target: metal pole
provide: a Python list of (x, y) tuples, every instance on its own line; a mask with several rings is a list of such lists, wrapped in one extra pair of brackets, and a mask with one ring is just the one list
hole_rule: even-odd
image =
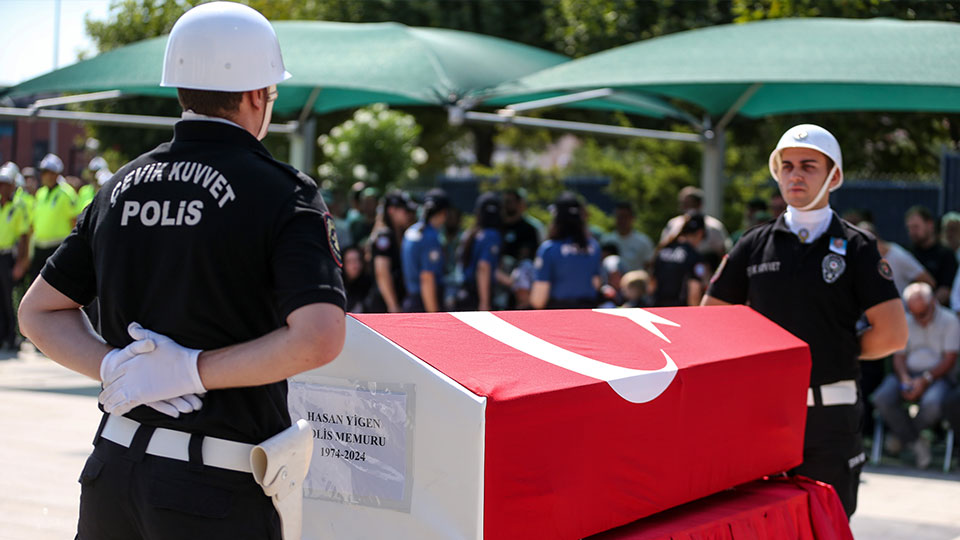
[[(134, 127), (165, 129), (172, 127), (181, 118), (144, 115), (137, 115), (58, 110), (0, 107), (0, 118), (8, 117), (13, 118), (29, 118), (54, 119)], [(268, 128), (268, 133), (276, 133), (287, 134), (295, 132), (298, 128), (298, 123), (294, 121), (281, 124), (271, 123)]]
[(291, 164), (299, 170), (308, 174), (313, 174), (313, 168), (316, 144), (316, 128), (317, 122), (316, 118), (311, 116), (300, 124), (300, 130), (303, 146), (298, 161), (291, 160)]
[[(54, 32), (53, 55), (53, 68), (55, 71), (58, 67), (59, 43), (60, 23), (61, 1), (55, 0), (54, 13)], [(56, 154), (58, 149), (58, 125), (56, 120), (51, 120), (49, 126), (49, 142), (48, 149), (50, 153)]]
[[(724, 164), (725, 140), (725, 129), (719, 128), (715, 130), (709, 130), (705, 132), (706, 137), (703, 142), (703, 151), (701, 169), (701, 187), (704, 191), (704, 213), (722, 219), (723, 201), (723, 191), (722, 176)], [(704, 124), (709, 126), (709, 118)]]
[(699, 134), (614, 126), (599, 124), (534, 118), (519, 116), (505, 116), (496, 114), (468, 111), (463, 114), (464, 119), (472, 122), (510, 124), (520, 126), (562, 130), (603, 135), (653, 138), (663, 140), (673, 140), (687, 142), (700, 142), (704, 139)]

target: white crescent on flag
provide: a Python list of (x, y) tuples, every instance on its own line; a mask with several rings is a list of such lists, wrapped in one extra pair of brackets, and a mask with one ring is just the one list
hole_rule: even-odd
[[(517, 327), (489, 312), (457, 312), (449, 314), (478, 331), (519, 351), (561, 368), (589, 377), (607, 382), (619, 396), (632, 403), (645, 403), (656, 399), (670, 386), (678, 370), (677, 366), (665, 351), (661, 350), (666, 362), (665, 366), (656, 370), (641, 370), (618, 366), (587, 357), (552, 344)], [(598, 309), (594, 312), (628, 318), (666, 342), (671, 342), (654, 324), (661, 324), (678, 327), (676, 323), (639, 308), (626, 309)]]

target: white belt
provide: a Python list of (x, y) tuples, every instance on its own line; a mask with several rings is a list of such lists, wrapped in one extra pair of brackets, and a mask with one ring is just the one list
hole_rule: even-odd
[[(250, 454), (254, 445), (205, 436), (202, 441), (202, 460), (205, 465), (242, 472), (251, 473)], [(154, 431), (146, 449), (146, 454), (189, 462), (189, 452), (188, 448), (191, 434), (184, 432), (158, 427)], [(109, 414), (100, 436), (128, 448), (137, 430), (142, 424), (126, 417)]]
[[(818, 387), (821, 398), (821, 406), (846, 405), (857, 404), (858, 396), (856, 381), (852, 380), (843, 380), (836, 382), (823, 385)], [(807, 399), (807, 406), (811, 407), (815, 405), (814, 392), (814, 388), (808, 388)]]

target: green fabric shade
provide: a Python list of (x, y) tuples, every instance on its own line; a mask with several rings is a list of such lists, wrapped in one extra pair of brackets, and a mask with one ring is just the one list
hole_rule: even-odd
[[(296, 114), (304, 107), (315, 88), (321, 88), (312, 109), (318, 113), (382, 102), (394, 105), (448, 105), (504, 82), (568, 61), (567, 57), (533, 47), (490, 36), (440, 28), (415, 28), (396, 23), (345, 23), (314, 21), (281, 21), (275, 23), (286, 67), (293, 77), (279, 85), (279, 96), (274, 109), (277, 116)], [(175, 97), (175, 89), (159, 87), (167, 36), (162, 36), (122, 47), (24, 82), (8, 90), (8, 95), (15, 96), (49, 93), (80, 93), (110, 90), (139, 95)], [(657, 99), (640, 96), (628, 106), (630, 112), (660, 116), (671, 113), (674, 109)], [(592, 107), (623, 108), (596, 101)]]
[[(853, 111), (860, 110), (960, 112), (960, 23), (879, 19), (864, 20), (823, 18), (785, 19), (716, 26), (673, 34), (627, 45), (564, 63), (501, 85), (487, 95), (491, 100), (513, 102), (528, 100), (528, 96), (546, 93), (569, 93), (598, 88), (612, 88), (685, 101), (715, 116), (726, 114), (743, 95), (746, 100), (739, 113), (750, 117), (814, 111)], [(751, 97), (743, 94), (758, 84)]]

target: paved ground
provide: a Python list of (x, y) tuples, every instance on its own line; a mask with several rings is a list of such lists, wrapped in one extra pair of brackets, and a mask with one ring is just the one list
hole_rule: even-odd
[[(37, 354), (26, 350), (17, 356), (0, 356), (0, 463), (4, 464), (0, 478), (0, 540), (58, 540), (72, 538), (75, 532), (79, 486), (76, 480), (88, 452), (99, 417), (96, 405), (97, 383), (70, 372)], [(960, 473), (917, 472), (907, 467), (869, 467), (863, 477), (859, 508), (851, 523), (856, 538), (870, 540), (960, 540)]]

